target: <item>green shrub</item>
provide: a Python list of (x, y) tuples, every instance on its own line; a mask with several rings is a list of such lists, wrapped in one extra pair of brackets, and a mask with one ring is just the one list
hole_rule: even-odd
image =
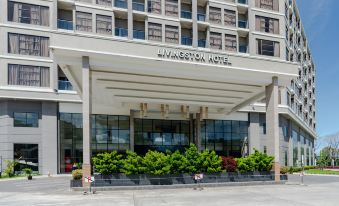
[(254, 160), (255, 166), (255, 171), (270, 171), (272, 169), (272, 165), (274, 158), (273, 156), (270, 156), (264, 153), (259, 152), (258, 150), (254, 149), (255, 151), (256, 152), (248, 157), (251, 158)]
[(6, 168), (4, 171), (4, 172), (7, 176), (12, 177), (14, 176), (14, 168), (17, 164), (18, 163), (14, 160), (5, 160)]
[(213, 151), (206, 150), (202, 152), (200, 156), (201, 164), (201, 168), (202, 172), (211, 173), (218, 173), (222, 171), (222, 159)]
[(149, 174), (160, 175), (166, 174), (170, 174), (171, 170), (171, 166), (169, 163), (170, 156), (166, 154), (160, 152), (154, 151), (148, 151), (144, 157), (143, 160), (143, 164), (145, 167), (145, 173)]
[(251, 172), (255, 171), (255, 163), (253, 159), (248, 157), (244, 157), (242, 158), (238, 158), (236, 159), (238, 167), (237, 168), (239, 172)]
[(77, 170), (73, 170), (72, 173), (73, 180), (81, 180), (83, 175), (82, 170), (83, 169), (75, 169)]
[(316, 169), (316, 166), (306, 166), (305, 165), (304, 170)]
[(30, 176), (32, 173), (33, 172), (31, 168), (26, 168), (22, 169), (22, 172), (28, 176)]
[(188, 161), (184, 155), (182, 155), (179, 151), (175, 151), (177, 152), (167, 154), (170, 155), (169, 162), (169, 163), (171, 166), (171, 173), (174, 174), (178, 174), (185, 173), (187, 170)]
[(289, 167), (289, 174), (293, 174), (294, 170), (293, 167)]
[(95, 166), (96, 172), (98, 172), (104, 175), (106, 175), (120, 173), (122, 168), (122, 155), (117, 153), (117, 151), (112, 151), (114, 152), (106, 153), (102, 153), (92, 158), (94, 166)]
[(286, 166), (284, 166), (280, 168), (280, 172), (281, 174), (285, 174), (289, 173), (290, 168)]
[(201, 172), (201, 160), (200, 155), (201, 155), (197, 148), (194, 144), (190, 144), (190, 147), (186, 149), (184, 155), (187, 161), (187, 165), (186, 172), (192, 174), (199, 172)]
[(240, 172), (244, 172), (263, 171), (269, 171), (272, 169), (272, 165), (274, 158), (275, 157), (259, 152), (258, 150), (254, 149), (255, 151), (256, 152), (247, 157), (244, 157), (236, 159), (238, 165), (238, 169)]
[(140, 174), (144, 173), (146, 169), (143, 164), (143, 158), (135, 153), (136, 152), (127, 151), (126, 154), (126, 156), (121, 162), (122, 165), (121, 172), (128, 175), (135, 174)]

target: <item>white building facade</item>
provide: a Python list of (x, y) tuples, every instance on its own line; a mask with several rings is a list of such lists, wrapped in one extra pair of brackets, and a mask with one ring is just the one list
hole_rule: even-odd
[(67, 0), (5, 0), (0, 2), (0, 39), (3, 43), (0, 49), (0, 151), (2, 170), (6, 167), (5, 160), (18, 160), (16, 171), (28, 166), (43, 174), (68, 173), (74, 163), (82, 163), (86, 174), (90, 171), (90, 158), (97, 153), (116, 150), (122, 152), (129, 150), (142, 154), (151, 149), (162, 151), (169, 150), (183, 150), (191, 143), (197, 144), (198, 148), (214, 150), (221, 155), (238, 157), (252, 154), (254, 148), (275, 156), (274, 170), (279, 171), (280, 166), (314, 165), (314, 142), (316, 138), (315, 69), (295, 1), (275, 0)]

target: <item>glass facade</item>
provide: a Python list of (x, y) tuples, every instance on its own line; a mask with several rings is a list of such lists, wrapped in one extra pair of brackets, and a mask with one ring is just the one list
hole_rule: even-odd
[(293, 147), (293, 166), (298, 166), (298, 132), (296, 130), (292, 130)]
[(189, 121), (175, 120), (162, 120), (140, 119), (135, 119), (135, 152), (143, 154), (150, 150), (164, 151), (169, 150), (173, 151), (177, 150), (182, 151), (189, 145), (190, 141), (190, 125)]
[(249, 125), (247, 121), (241, 121), (219, 120), (203, 120), (201, 126), (201, 140), (203, 149), (215, 150), (218, 154), (226, 156), (241, 157), (241, 155), (249, 152), (244, 148), (246, 148), (244, 143), (248, 136), (248, 125)]
[(37, 128), (39, 125), (39, 115), (38, 113), (28, 112), (14, 112), (14, 127), (32, 127)]
[(34, 171), (39, 171), (38, 150), (38, 144), (14, 144), (14, 160), (19, 163), (16, 165), (15, 166), (14, 171), (22, 171), (22, 169), (26, 168), (30, 168)]
[(124, 151), (130, 149), (130, 123), (129, 116), (121, 116), (99, 115), (92, 115), (92, 142), (91, 140), (92, 155), (99, 153), (116, 150), (119, 151)]

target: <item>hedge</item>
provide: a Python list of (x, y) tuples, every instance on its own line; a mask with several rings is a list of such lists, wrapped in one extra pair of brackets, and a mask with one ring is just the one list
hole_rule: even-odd
[(173, 152), (168, 151), (165, 153), (154, 151), (148, 151), (143, 157), (133, 152), (127, 151), (125, 155), (119, 154), (115, 151), (108, 153), (102, 153), (92, 158), (95, 171), (104, 175), (116, 174), (121, 173), (129, 175), (132, 174), (149, 174), (156, 175), (177, 174), (190, 173), (188, 174), (201, 173), (205, 173), (209, 174), (214, 173), (219, 173), (223, 170), (230, 172), (240, 171), (241, 172), (266, 171), (271, 171), (273, 158), (256, 150), (255, 153), (247, 157), (235, 159), (229, 157), (224, 160), (213, 151), (205, 150), (200, 152), (194, 144), (191, 144), (185, 151), (184, 153), (180, 153), (179, 151)]

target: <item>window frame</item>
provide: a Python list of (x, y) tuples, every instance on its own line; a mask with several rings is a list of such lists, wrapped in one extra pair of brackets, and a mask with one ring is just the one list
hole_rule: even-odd
[[(38, 112), (13, 112), (13, 127), (17, 127), (32, 128), (39, 128), (39, 121), (40, 117)], [(16, 123), (16, 114), (25, 114), (25, 120), (24, 120), (25, 122), (21, 124)], [(36, 115), (36, 119), (31, 119), (32, 123), (29, 123), (28, 120), (29, 120), (28, 118), (28, 114), (34, 114)], [(35, 121), (32, 121), (33, 120)]]

